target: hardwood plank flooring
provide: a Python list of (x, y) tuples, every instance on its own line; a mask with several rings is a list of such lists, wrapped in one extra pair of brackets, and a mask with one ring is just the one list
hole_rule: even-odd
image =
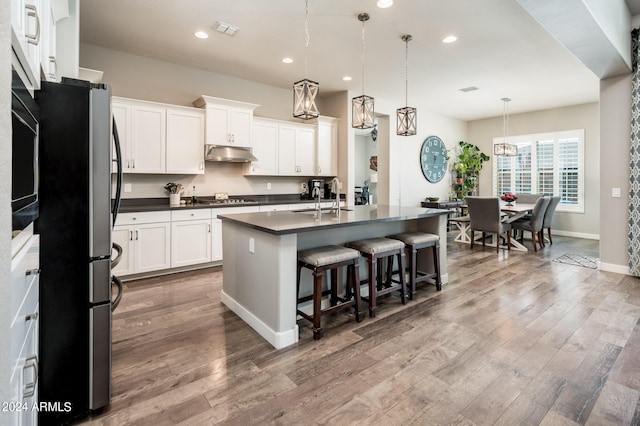
[(433, 286), (419, 286), (416, 299), (403, 306), (395, 295), (380, 300), (376, 318), (356, 323), (351, 312), (341, 311), (323, 318), (324, 338), (313, 342), (310, 323), (301, 319), (299, 343), (277, 351), (219, 301), (223, 275), (219, 267), (125, 283), (124, 297), (113, 318), (113, 388), (111, 405), (83, 423), (99, 425), (246, 425), (253, 424), (304, 425), (313, 424), (366, 425), (640, 425), (640, 279), (552, 261), (565, 253), (598, 257), (598, 242), (555, 236), (554, 244), (536, 252), (508, 252), (453, 242), (453, 234), (447, 243), (449, 283), (438, 293)]

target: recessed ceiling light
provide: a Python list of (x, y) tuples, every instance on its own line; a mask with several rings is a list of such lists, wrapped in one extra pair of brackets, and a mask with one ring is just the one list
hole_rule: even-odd
[(352, 77), (350, 76), (346, 76), (342, 77), (342, 80), (345, 81), (351, 81), (352, 79)]
[(286, 57), (282, 59), (282, 62), (286, 64), (290, 64), (294, 62), (292, 58)]
[(382, 8), (387, 8), (393, 5), (393, 0), (378, 0), (377, 3), (377, 7)]
[(445, 37), (442, 41), (445, 43), (452, 43), (456, 41), (457, 39), (457, 37), (453, 35), (452, 35)]
[(202, 31), (198, 31), (194, 33), (194, 36), (201, 39), (207, 39), (209, 36), (206, 32)]

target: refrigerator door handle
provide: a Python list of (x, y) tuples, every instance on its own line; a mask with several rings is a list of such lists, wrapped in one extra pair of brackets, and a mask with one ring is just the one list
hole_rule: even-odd
[(122, 155), (118, 132), (116, 122), (114, 117), (112, 120), (112, 130), (116, 154), (117, 177), (116, 182), (116, 189), (115, 198), (112, 209), (112, 227), (115, 226), (116, 220), (120, 205), (121, 199), (121, 194), (123, 177), (122, 162)]

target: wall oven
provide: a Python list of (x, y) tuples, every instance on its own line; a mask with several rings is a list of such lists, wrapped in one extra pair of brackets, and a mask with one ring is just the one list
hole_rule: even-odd
[(38, 159), (39, 119), (38, 106), (25, 86), (16, 71), (12, 69), (12, 184), (12, 229), (14, 233), (24, 229), (38, 217), (39, 210), (38, 193)]

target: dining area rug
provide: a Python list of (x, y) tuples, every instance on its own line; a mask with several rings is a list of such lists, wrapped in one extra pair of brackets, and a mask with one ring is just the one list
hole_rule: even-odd
[(599, 258), (581, 255), (573, 254), (565, 254), (553, 260), (555, 262), (590, 268), (593, 269), (597, 269)]

